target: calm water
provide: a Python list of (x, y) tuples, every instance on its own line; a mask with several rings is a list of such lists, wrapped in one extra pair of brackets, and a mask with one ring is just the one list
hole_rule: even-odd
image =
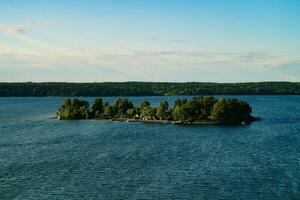
[[(244, 96), (239, 98), (247, 100), (253, 107), (255, 115), (261, 116), (264, 120), (243, 126), (188, 126), (99, 121), (60, 121), (48, 118), (55, 115), (57, 109), (65, 98), (0, 98), (0, 198), (9, 199), (191, 199), (300, 199), (300, 96), (287, 96), (283, 97), (275, 96)], [(145, 97), (154, 104), (165, 97)], [(131, 98), (136, 102), (146, 98)], [(106, 98), (112, 102), (114, 98)]]

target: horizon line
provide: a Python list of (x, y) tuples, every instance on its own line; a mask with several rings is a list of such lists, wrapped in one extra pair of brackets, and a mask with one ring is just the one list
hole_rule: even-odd
[(300, 81), (255, 81), (237, 82), (212, 82), (202, 81), (204, 82), (198, 81), (116, 81), (90, 82), (76, 82), (52, 81), (20, 81), (18, 82), (0, 82), (0, 84), (6, 83), (9, 84), (16, 84), (35, 83), (58, 83), (77, 84), (84, 84), (111, 83), (206, 83), (225, 84), (235, 84), (242, 83), (240, 84), (251, 83), (300, 83)]

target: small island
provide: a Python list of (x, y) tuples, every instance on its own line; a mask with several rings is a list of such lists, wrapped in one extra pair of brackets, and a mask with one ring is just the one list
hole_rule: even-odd
[(73, 100), (69, 99), (65, 100), (63, 105), (59, 109), (57, 113), (57, 118), (60, 120), (73, 120), (88, 119), (111, 120), (115, 121), (144, 122), (180, 124), (248, 124), (256, 119), (255, 117), (251, 116), (252, 109), (247, 102), (235, 99), (227, 99), (223, 98), (217, 99), (213, 97), (205, 97), (201, 96), (199, 97), (195, 97), (190, 100), (184, 99), (183, 100), (179, 99), (175, 101), (173, 107), (170, 107), (168, 101), (161, 102), (155, 107), (151, 107), (150, 102), (146, 101), (141, 101), (140, 104), (135, 106), (128, 98), (117, 98), (115, 102), (111, 105), (107, 102), (105, 102), (100, 98), (96, 98), (90, 109), (89, 101), (81, 100), (74, 98)]

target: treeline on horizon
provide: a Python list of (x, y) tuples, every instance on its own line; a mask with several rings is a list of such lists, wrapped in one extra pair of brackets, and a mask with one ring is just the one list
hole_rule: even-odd
[(100, 98), (96, 98), (91, 108), (88, 101), (75, 98), (73, 100), (69, 99), (65, 100), (63, 105), (58, 110), (57, 115), (59, 119), (64, 120), (93, 119), (114, 119), (119, 120), (121, 119), (151, 121), (160, 121), (165, 120), (180, 123), (207, 122), (220, 123), (228, 123), (232, 124), (239, 123), (249, 123), (254, 119), (251, 115), (252, 110), (250, 106), (247, 102), (235, 99), (227, 99), (223, 98), (217, 99), (213, 97), (207, 97), (200, 96), (196, 97), (193, 97), (192, 100), (182, 99), (175, 100), (173, 107), (170, 107), (168, 101), (159, 102), (156, 107), (151, 107), (150, 102), (145, 100), (140, 102), (138, 105), (134, 105), (128, 98), (117, 98), (113, 104), (109, 104), (109, 103)]
[(0, 97), (11, 97), (44, 96), (153, 96), (176, 95), (300, 95), (300, 82), (261, 82), (239, 83), (216, 83), (194, 82), (177, 83), (169, 82), (113, 82), (91, 83), (75, 83), (53, 82), (48, 82), (36, 83), (32, 82), (20, 83), (10, 83), (2, 82), (0, 85)]

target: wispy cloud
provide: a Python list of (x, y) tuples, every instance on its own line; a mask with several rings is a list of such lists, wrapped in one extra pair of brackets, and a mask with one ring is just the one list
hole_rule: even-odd
[(122, 47), (114, 47), (108, 49), (96, 52), (87, 52), (83, 53), (79, 51), (71, 51), (65, 50), (49, 52), (41, 52), (19, 53), (0, 51), (0, 56), (5, 56), (10, 55), (10, 59), (17, 58), (24, 60), (28, 57), (31, 60), (39, 60), (51, 63), (63, 63), (67, 61), (71, 63), (72, 62), (85, 63), (89, 65), (123, 66), (134, 67), (168, 66), (180, 66), (184, 67), (192, 65), (195, 66), (202, 66), (206, 63), (211, 63), (226, 64), (232, 63), (236, 65), (238, 64), (242, 65), (246, 64), (249, 66), (253, 65), (257, 68), (265, 68), (265, 66), (272, 66), (274, 62), (272, 61), (278, 57), (264, 52), (256, 51), (239, 53), (235, 52), (226, 52), (204, 51), (155, 50), (138, 50)]
[(270, 53), (259, 51), (251, 51), (253, 52), (248, 52), (244, 54), (241, 54), (239, 57), (241, 61), (248, 62), (259, 62), (263, 60), (266, 60), (278, 57), (275, 55), (271, 55)]
[(194, 41), (192, 41), (184, 39), (165, 39), (157, 37), (148, 37), (150, 38), (145, 38), (146, 41), (157, 42), (163, 42), (177, 44), (181, 44), (196, 45), (201, 45), (201, 46), (205, 44), (204, 42)]
[(161, 40), (157, 37), (149, 37), (144, 39), (147, 41), (157, 41)]
[(18, 33), (24, 33), (28, 31), (29, 30), (40, 27), (51, 26), (56, 24), (57, 22), (58, 21), (54, 21), (50, 20), (51, 21), (27, 21), (26, 23), (22, 24), (12, 24), (0, 23), (0, 30), (4, 30), (9, 32)]
[(33, 26), (49, 26), (57, 24), (58, 22), (54, 20), (50, 20), (46, 21), (29, 21), (27, 22)]
[[(100, 74), (109, 74), (108, 80), (115, 80), (111, 77), (124, 77), (119, 80), (126, 80), (130, 77), (130, 80), (148, 80), (148, 74), (155, 74), (157, 79), (165, 80), (166, 76), (169, 80), (176, 79), (180, 73), (184, 80), (199, 80), (199, 76), (210, 81), (224, 77), (226, 73), (228, 78), (232, 77), (228, 74), (237, 74), (232, 76), (237, 79), (242, 75), (247, 74), (254, 79), (259, 76), (264, 81), (264, 77), (273, 76), (278, 78), (278, 80), (286, 80), (288, 76), (292, 80), (299, 79), (300, 71), (300, 64), (299, 60), (293, 61), (259, 51), (243, 52), (191, 51), (163, 50), (140, 50), (121, 47), (113, 47), (102, 51), (84, 52), (65, 49), (62, 51), (31, 51), (33, 52), (23, 51), (19, 52), (12, 50), (4, 49), (0, 50), (0, 70), (6, 67), (17, 68), (21, 66), (24, 68), (40, 70), (74, 71), (81, 70), (89, 72), (97, 72)], [(190, 71), (195, 72), (190, 75)]]
[(190, 41), (179, 39), (172, 39), (174, 40), (169, 40), (170, 42), (177, 43), (185, 43)]
[(27, 29), (27, 27), (23, 25), (7, 24), (0, 24), (0, 29), (3, 30), (7, 31), (12, 32), (24, 33)]

